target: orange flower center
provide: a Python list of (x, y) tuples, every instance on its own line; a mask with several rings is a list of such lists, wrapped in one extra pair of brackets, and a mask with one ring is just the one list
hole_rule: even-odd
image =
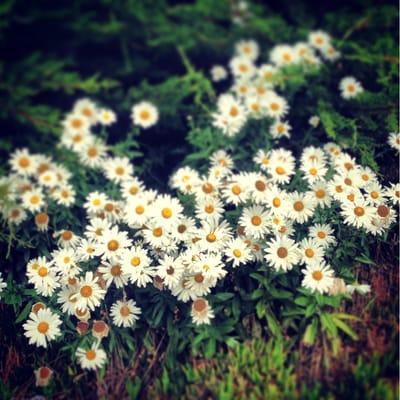
[(112, 240), (108, 242), (107, 247), (109, 251), (116, 251), (119, 247), (119, 242), (116, 240)]
[(284, 247), (280, 247), (279, 249), (278, 247), (277, 254), (279, 258), (286, 258), (288, 255), (288, 250)]
[(44, 334), (49, 330), (49, 324), (46, 322), (43, 321), (38, 324), (37, 329), (39, 333)]
[(84, 285), (80, 290), (80, 292), (81, 296), (87, 298), (91, 296), (93, 292), (93, 290), (90, 286), (86, 285)]

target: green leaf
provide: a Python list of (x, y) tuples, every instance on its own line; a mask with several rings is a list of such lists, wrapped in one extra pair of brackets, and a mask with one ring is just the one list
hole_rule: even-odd
[(15, 322), (18, 323), (25, 320), (29, 314), (31, 310), (33, 302), (31, 301), (27, 303), (21, 312), (18, 316)]
[(315, 340), (318, 330), (318, 320), (317, 318), (313, 318), (312, 322), (308, 325), (306, 329), (303, 337), (303, 341), (306, 345), (310, 345), (314, 344)]

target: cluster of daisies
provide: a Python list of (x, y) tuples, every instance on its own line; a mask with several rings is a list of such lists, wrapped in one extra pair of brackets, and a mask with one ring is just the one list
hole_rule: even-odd
[[(127, 287), (150, 287), (168, 291), (180, 301), (191, 303), (191, 317), (194, 324), (209, 324), (215, 315), (207, 297), (218, 282), (235, 269), (256, 262), (264, 262), (278, 274), (295, 269), (302, 275), (302, 286), (313, 292), (328, 294), (359, 291), (364, 293), (368, 287), (354, 283), (348, 286), (336, 275), (324, 256), (336, 244), (334, 227), (327, 223), (314, 223), (314, 215), (320, 209), (336, 210), (347, 225), (378, 236), (388, 230), (396, 218), (394, 207), (400, 201), (400, 184), (382, 187), (373, 171), (357, 164), (354, 158), (331, 142), (322, 148), (306, 147), (298, 161), (289, 150), (278, 148), (267, 152), (260, 149), (254, 156), (255, 171), (237, 171), (231, 156), (221, 149), (212, 155), (208, 172), (204, 176), (189, 167), (181, 167), (170, 177), (171, 188), (192, 197), (194, 213), (188, 215), (178, 198), (148, 189), (133, 173), (133, 166), (128, 162), (118, 165), (106, 159), (103, 164), (111, 166), (105, 177), (119, 186), (119, 194), (114, 199), (100, 191), (91, 192), (84, 201), (87, 219), (84, 231), (79, 233), (69, 227), (52, 233), (57, 247), (48, 255), (29, 260), (26, 269), (27, 280), (42, 298), (55, 299), (60, 308), (56, 313), (43, 302), (35, 303), (24, 327), (29, 343), (44, 347), (62, 334), (60, 313), (78, 318), (78, 333), (86, 332), (92, 325), (93, 344), (87, 348), (77, 348), (76, 357), (83, 368), (100, 368), (107, 360), (105, 351), (100, 347), (101, 339), (107, 336), (110, 328), (104, 319), (96, 320), (97, 310), (111, 304), (106, 313), (114, 326), (131, 328), (140, 317), (141, 309), (127, 294)], [(12, 173), (8, 179), (10, 200), (22, 203), (17, 210), (33, 218), (39, 233), (49, 230), (48, 202), (57, 201), (53, 194), (60, 184), (65, 185), (69, 174), (45, 156), (29, 154), (26, 150), (17, 150), (10, 157)], [(291, 191), (287, 188), (295, 174), (300, 178), (299, 191)], [(4, 214), (10, 223), (18, 224), (13, 213)], [(45, 171), (56, 184), (48, 186)], [(105, 166), (96, 168), (105, 171)]]
[[(309, 33), (308, 42), (299, 42), (294, 45), (281, 44), (274, 47), (269, 54), (269, 62), (258, 66), (255, 64), (261, 53), (258, 44), (252, 40), (241, 40), (235, 46), (235, 54), (229, 62), (229, 68), (233, 78), (233, 83), (228, 91), (220, 95), (217, 102), (217, 110), (212, 114), (213, 124), (224, 134), (228, 136), (235, 136), (244, 126), (249, 119), (271, 118), (273, 122), (269, 130), (273, 138), (290, 137), (291, 126), (285, 119), (289, 110), (288, 102), (284, 97), (277, 93), (275, 89), (280, 77), (287, 66), (299, 65), (305, 68), (317, 68), (321, 63), (323, 59), (334, 61), (340, 57), (340, 53), (333, 47), (330, 36), (321, 30)], [(223, 66), (215, 64), (210, 71), (213, 81), (217, 82), (228, 78), (228, 70)], [(361, 87), (359, 82), (353, 81), (354, 94), (358, 93)], [(349, 84), (346, 80), (344, 90), (346, 90)]]
[[(107, 144), (95, 133), (102, 127), (110, 126), (116, 122), (116, 114), (110, 109), (100, 107), (95, 103), (89, 99), (84, 98), (77, 101), (70, 112), (66, 116), (62, 122), (63, 128), (60, 144), (76, 153), (83, 164), (91, 168), (96, 168), (102, 166), (105, 161), (110, 162), (107, 152)], [(153, 104), (147, 101), (142, 101), (132, 106), (131, 116), (133, 124), (143, 129), (147, 129), (157, 124), (159, 117), (159, 113), (157, 107)], [(110, 169), (108, 165), (104, 165), (105, 172)], [(124, 165), (128, 164), (123, 161)]]
[[(334, 61), (340, 57), (340, 53), (333, 47), (331, 37), (323, 31), (310, 32), (307, 42), (299, 42), (292, 46), (284, 44), (277, 45), (270, 51), (268, 63), (257, 66), (255, 63), (261, 53), (258, 44), (252, 40), (241, 40), (235, 46), (235, 53), (228, 65), (233, 78), (233, 83), (227, 92), (220, 95), (217, 101), (217, 109), (212, 115), (213, 125), (225, 135), (232, 137), (239, 133), (249, 119), (255, 119), (270, 118), (272, 122), (269, 132), (274, 140), (285, 137), (290, 138), (291, 125), (286, 119), (289, 110), (289, 106), (286, 99), (276, 91), (276, 87), (284, 73), (286, 66), (299, 65), (305, 68), (317, 68), (322, 63), (322, 59)], [(343, 99), (353, 99), (363, 92), (362, 84), (355, 78), (350, 76), (342, 79), (339, 84), (339, 89)], [(213, 81), (218, 82), (226, 79), (229, 74), (227, 69), (221, 65), (214, 65), (210, 72)]]

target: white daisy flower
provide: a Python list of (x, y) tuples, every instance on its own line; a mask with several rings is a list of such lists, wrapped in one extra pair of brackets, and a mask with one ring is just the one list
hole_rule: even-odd
[(116, 157), (112, 158), (106, 158), (102, 166), (106, 178), (117, 183), (121, 183), (125, 180), (132, 179), (133, 171), (133, 167), (130, 163), (129, 159), (125, 157)]
[(340, 88), (342, 98), (347, 99), (345, 100), (350, 99), (356, 97), (361, 93), (363, 92), (363, 88), (360, 82), (353, 77), (345, 77), (340, 81), (339, 86), (339, 90)]
[(323, 261), (324, 253), (323, 247), (315, 239), (311, 238), (305, 238), (300, 242), (299, 247), (299, 254), (301, 258), (301, 262), (307, 265), (314, 264), (318, 264)]
[(393, 132), (389, 134), (388, 139), (388, 143), (391, 147), (399, 152), (400, 152), (400, 133)]
[(328, 248), (330, 246), (335, 244), (336, 240), (334, 236), (334, 231), (332, 227), (328, 224), (316, 224), (314, 225), (309, 227), (309, 234), (311, 238), (312, 238), (324, 248)]
[(127, 232), (123, 231), (119, 231), (118, 226), (114, 226), (109, 229), (103, 232), (100, 237), (99, 241), (96, 245), (95, 255), (101, 257), (106, 260), (112, 261), (118, 258), (125, 249), (131, 245), (131, 241), (128, 237)]
[(62, 323), (58, 315), (53, 313), (49, 308), (43, 308), (45, 309), (40, 309), (37, 313), (31, 312), (27, 321), (23, 326), (25, 331), (24, 335), (29, 339), (29, 344), (34, 344), (39, 347), (43, 347), (47, 348), (47, 344), (62, 334), (59, 327)]
[(159, 114), (158, 110), (155, 105), (151, 103), (146, 101), (141, 102), (136, 104), (132, 107), (131, 119), (132, 117), (133, 124), (137, 125), (145, 129), (149, 128), (157, 123), (159, 118)]
[(219, 65), (215, 65), (211, 68), (210, 73), (212, 81), (217, 82), (219, 82), (226, 79), (228, 77), (228, 73), (224, 66)]
[(250, 250), (247, 245), (241, 238), (235, 238), (226, 243), (225, 253), (228, 262), (231, 262), (233, 267), (236, 267), (243, 264), (246, 264), (252, 260), (252, 255)]
[(239, 224), (244, 227), (246, 234), (256, 239), (260, 239), (264, 237), (268, 230), (268, 218), (269, 214), (263, 207), (259, 206), (254, 206), (250, 207), (243, 208), (242, 214), (239, 220)]
[(304, 277), (302, 282), (302, 286), (309, 289), (313, 292), (318, 292), (322, 294), (329, 292), (334, 283), (334, 272), (329, 265), (322, 261), (321, 263), (309, 265), (303, 270)]
[(88, 309), (93, 310), (100, 305), (106, 293), (106, 291), (100, 287), (98, 282), (99, 278), (97, 276), (93, 276), (93, 272), (86, 272), (84, 278), (79, 279), (79, 289), (77, 294), (75, 295), (77, 300), (76, 307), (77, 309), (82, 310)]
[(184, 271), (184, 267), (180, 259), (168, 256), (164, 256), (164, 258), (159, 260), (158, 263), (156, 272), (158, 276), (162, 279), (164, 284), (169, 288), (176, 286), (179, 282), (182, 276)]
[(111, 317), (114, 324), (119, 327), (130, 327), (134, 325), (137, 320), (138, 320), (141, 313), (141, 309), (136, 306), (136, 302), (133, 300), (126, 300), (122, 301), (118, 300), (111, 306), (110, 313)]
[(286, 271), (291, 270), (295, 265), (299, 263), (299, 257), (298, 244), (295, 243), (295, 241), (286, 237), (272, 239), (266, 244), (265, 253), (265, 259), (271, 266), (277, 270), (281, 270)]
[(95, 345), (88, 349), (86, 349), (79, 347), (76, 352), (76, 356), (78, 361), (80, 365), (83, 369), (95, 370), (99, 368), (102, 368), (107, 361), (107, 355), (104, 350)]
[(191, 309), (191, 315), (193, 323), (197, 325), (206, 324), (210, 324), (212, 319), (214, 318), (214, 313), (209, 304), (207, 300), (203, 298), (198, 298), (193, 301)]

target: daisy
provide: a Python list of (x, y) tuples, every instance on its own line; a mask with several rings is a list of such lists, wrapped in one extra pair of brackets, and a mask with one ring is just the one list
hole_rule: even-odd
[(1, 296), (1, 295), (4, 290), (7, 286), (7, 284), (3, 279), (1, 271), (0, 274), (0, 298)]
[(56, 289), (56, 288), (60, 286), (59, 282), (54, 270), (52, 269), (50, 264), (47, 261), (45, 257), (39, 257), (32, 260), (27, 264), (27, 270), (26, 274), (28, 278), (28, 282), (32, 283), (35, 287), (37, 293), (47, 297), (52, 295)]
[(38, 184), (43, 187), (46, 188), (53, 188), (57, 185), (58, 181), (57, 176), (55, 172), (51, 170), (46, 170), (38, 176)]
[(232, 262), (232, 267), (236, 267), (242, 264), (246, 264), (252, 260), (252, 255), (250, 250), (247, 245), (243, 240), (239, 238), (235, 238), (226, 243), (225, 253), (228, 262)]
[(227, 203), (233, 204), (236, 206), (241, 203), (243, 203), (248, 199), (248, 194), (246, 186), (247, 186), (243, 178), (239, 176), (233, 176), (222, 191), (222, 195)]
[(132, 118), (134, 124), (139, 126), (145, 129), (149, 128), (157, 123), (159, 118), (159, 113), (157, 108), (152, 103), (145, 101), (135, 104), (132, 108), (131, 118)]
[(214, 313), (209, 304), (207, 300), (203, 298), (197, 298), (197, 299), (193, 301), (191, 309), (191, 315), (193, 323), (196, 325), (206, 324), (210, 324), (212, 319), (214, 318)]
[(156, 199), (152, 204), (149, 211), (149, 216), (155, 219), (159, 225), (167, 228), (176, 225), (177, 221), (182, 217), (183, 208), (178, 199), (172, 197), (168, 195), (159, 195)]
[(29, 176), (33, 175), (36, 171), (37, 165), (37, 160), (34, 156), (29, 153), (28, 149), (24, 148), (22, 149), (18, 149), (13, 152), (10, 157), (9, 161), (12, 171), (19, 175), (24, 176)]
[(113, 282), (117, 288), (122, 288), (127, 285), (129, 276), (123, 272), (121, 264), (117, 262), (113, 263), (104, 262), (99, 266), (98, 271), (102, 274), (102, 278), (105, 280), (107, 289)]
[[(267, 110), (267, 115), (272, 118), (280, 119), (286, 115), (289, 109), (289, 107), (286, 100), (282, 97), (273, 92), (269, 92), (267, 97), (263, 102)], [(290, 130), (284, 125), (282, 125), (284, 131)]]
[(235, 78), (244, 79), (249, 79), (255, 74), (256, 70), (252, 60), (247, 57), (241, 56), (236, 56), (230, 60), (229, 65), (230, 68), (232, 73)]
[(400, 150), (400, 133), (392, 132), (391, 134), (390, 132), (388, 139), (388, 143), (391, 147), (399, 152)]
[(47, 348), (47, 344), (61, 335), (60, 326), (62, 322), (57, 314), (52, 313), (50, 309), (46, 308), (44, 309), (40, 309), (37, 313), (31, 312), (27, 321), (23, 326), (25, 331), (25, 335), (29, 340), (29, 344), (34, 344), (39, 347), (41, 346)]
[(102, 140), (96, 138), (94, 141), (89, 142), (83, 146), (78, 153), (80, 160), (83, 164), (91, 168), (100, 168), (105, 161), (107, 153), (106, 152), (107, 148), (105, 144)]
[(139, 287), (143, 287), (152, 281), (155, 274), (155, 268), (150, 266), (151, 260), (146, 250), (138, 245), (124, 251), (121, 257), (122, 271), (127, 277), (128, 275), (130, 281), (135, 284)]
[(141, 309), (136, 306), (136, 302), (133, 300), (126, 300), (122, 301), (118, 300), (111, 306), (110, 313), (111, 317), (114, 324), (119, 327), (129, 327), (133, 326), (136, 321), (138, 320), (141, 313)]
[(63, 248), (71, 248), (75, 249), (78, 245), (81, 239), (80, 237), (70, 230), (67, 229), (54, 232), (53, 236), (57, 241), (57, 245)]
[(76, 101), (73, 107), (73, 112), (83, 117), (88, 120), (89, 124), (93, 124), (97, 122), (97, 118), (98, 112), (96, 104), (94, 102), (87, 98), (83, 98)]
[(213, 251), (217, 252), (223, 248), (224, 248), (226, 242), (231, 238), (232, 234), (231, 229), (226, 220), (221, 223), (217, 223), (216, 221), (209, 220), (211, 221), (204, 220), (201, 227), (196, 232), (194, 236), (193, 241), (196, 247), (201, 251)]
[(385, 194), (383, 189), (381, 185), (377, 182), (373, 182), (371, 183), (365, 187), (365, 193), (366, 191), (365, 197), (366, 201), (371, 205), (381, 203), (384, 199)]
[(331, 39), (329, 35), (325, 32), (320, 30), (316, 31), (314, 31), (309, 33), (308, 40), (310, 44), (310, 45), (319, 50), (323, 50), (327, 48), (330, 44), (331, 43)]
[(6, 220), (15, 225), (18, 225), (25, 221), (27, 217), (27, 214), (24, 209), (18, 206), (9, 208), (4, 211), (5, 217)]
[(374, 208), (367, 205), (366, 201), (358, 197), (355, 202), (346, 202), (342, 204), (342, 208), (341, 213), (344, 218), (344, 222), (347, 224), (352, 225), (358, 228), (364, 227), (365, 228), (369, 226), (374, 215)]
[(95, 254), (96, 244), (94, 240), (89, 240), (85, 238), (82, 238), (79, 245), (76, 249), (77, 258), (81, 261), (88, 261), (94, 258)]
[(221, 218), (224, 212), (224, 204), (217, 198), (208, 198), (210, 199), (200, 200), (196, 203), (196, 216), (201, 220), (212, 220), (218, 222)]
[(278, 120), (272, 124), (269, 131), (272, 137), (272, 138), (277, 139), (284, 137), (290, 138), (290, 133), (291, 127), (287, 122)]
[(259, 54), (259, 47), (257, 43), (253, 40), (242, 40), (238, 42), (237, 42), (235, 46), (235, 51), (238, 56), (240, 56), (248, 58), (249, 60), (254, 61), (258, 58)]
[(400, 183), (395, 184), (391, 183), (390, 186), (385, 188), (385, 195), (389, 198), (391, 202), (395, 205), (400, 203)]
[(196, 223), (194, 219), (189, 217), (183, 217), (185, 218), (181, 218), (176, 226), (172, 228), (171, 234), (175, 237), (177, 241), (187, 242), (187, 241), (191, 240), (194, 235), (196, 231)]
[(359, 175), (361, 179), (360, 180), (361, 182), (360, 187), (363, 187), (369, 184), (373, 183), (377, 183), (378, 180), (376, 175), (371, 168), (367, 167), (360, 167), (358, 170)]
[(309, 161), (302, 164), (300, 168), (303, 171), (305, 180), (310, 184), (323, 180), (328, 170), (324, 163), (319, 161)]
[(315, 128), (319, 125), (320, 121), (320, 118), (316, 115), (314, 115), (310, 117), (308, 121), (309, 125), (310, 125), (314, 128)]
[(62, 122), (62, 124), (64, 127), (64, 136), (71, 136), (77, 134), (86, 134), (89, 130), (90, 125), (90, 121), (85, 117), (77, 113), (69, 113)]
[(146, 228), (142, 230), (142, 234), (145, 241), (150, 244), (153, 248), (160, 249), (166, 248), (172, 244), (173, 240), (170, 233), (169, 229), (164, 228), (158, 224), (158, 221), (154, 220), (149, 222), (146, 226)]
[(371, 286), (368, 284), (361, 284), (356, 281), (351, 284), (347, 285), (346, 286), (346, 291), (351, 294), (352, 294), (355, 292), (359, 294), (363, 295), (367, 294), (371, 292)]
[(274, 78), (278, 72), (278, 69), (274, 66), (270, 64), (264, 64), (259, 67), (258, 72), (259, 77), (263, 79), (265, 81), (269, 83), (272, 83)]
[(316, 224), (314, 225), (309, 227), (309, 236), (322, 246), (323, 248), (327, 248), (332, 245), (336, 243), (336, 240), (333, 234), (334, 232), (333, 228), (328, 224)]
[(99, 306), (105, 295), (106, 291), (100, 287), (98, 283), (99, 279), (98, 277), (93, 276), (93, 272), (86, 272), (84, 278), (79, 279), (79, 288), (78, 292), (75, 296), (77, 300), (76, 307), (77, 309), (82, 310), (88, 309), (93, 310), (98, 306)]
[(126, 222), (130, 227), (135, 228), (139, 228), (146, 224), (150, 216), (151, 207), (149, 204), (149, 199), (144, 193), (129, 199), (128, 200), (124, 208), (124, 218)]
[(285, 44), (280, 45), (276, 45), (270, 52), (270, 59), (272, 63), (276, 64), (276, 66), (281, 67), (289, 65), (296, 63), (299, 59), (297, 54), (293, 47)]
[(185, 194), (192, 193), (194, 188), (199, 182), (199, 176), (198, 172), (193, 169), (189, 167), (182, 167), (177, 170), (170, 178), (170, 185), (171, 187), (180, 191)]
[(89, 193), (84, 204), (84, 208), (86, 209), (89, 214), (93, 215), (102, 211), (106, 202), (108, 201), (108, 199), (106, 195), (97, 191)]
[(219, 65), (215, 65), (211, 68), (210, 73), (212, 81), (217, 82), (219, 82), (226, 79), (228, 77), (228, 73), (226, 69), (223, 66)]
[(102, 167), (105, 174), (106, 178), (117, 183), (120, 183), (128, 179), (132, 179), (133, 171), (133, 167), (130, 163), (128, 157), (116, 157), (112, 158), (109, 158), (105, 160)]
[(313, 292), (318, 292), (322, 294), (327, 293), (333, 285), (334, 281), (334, 272), (329, 265), (323, 262), (317, 264), (307, 265), (303, 271), (304, 277), (302, 282), (302, 286), (309, 289)]
[(79, 152), (89, 143), (93, 142), (95, 139), (95, 137), (87, 131), (65, 131), (61, 138), (61, 144), (75, 152)]
[(66, 285), (66, 286), (62, 287), (60, 291), (57, 294), (57, 304), (61, 304), (61, 308), (62, 312), (67, 314), (68, 315), (74, 315), (76, 308), (78, 288), (74, 286), (70, 286)]
[(271, 210), (272, 214), (276, 215), (280, 215), (284, 214), (288, 207), (287, 194), (285, 191), (281, 190), (275, 185), (271, 185), (265, 197), (263, 204), (267, 206)]
[(110, 222), (105, 219), (97, 218), (92, 218), (86, 226), (85, 235), (88, 239), (93, 241), (96, 243), (100, 242), (104, 232), (111, 230), (111, 226)]
[(247, 181), (247, 187), (250, 193), (250, 196), (255, 204), (261, 204), (265, 202), (267, 196), (270, 189), (270, 184), (267, 179), (263, 174), (259, 173), (250, 173), (243, 176), (243, 181)]
[(340, 89), (342, 98), (346, 99), (350, 99), (356, 97), (361, 93), (363, 92), (363, 88), (360, 82), (353, 77), (345, 77), (340, 81), (339, 88)]
[(330, 196), (328, 191), (327, 184), (323, 181), (318, 181), (312, 185), (311, 188), (311, 192), (308, 192), (313, 198), (316, 202), (316, 205), (318, 205), (323, 208), (328, 207), (330, 207), (331, 203), (331, 196)]
[(221, 257), (219, 254), (209, 253), (201, 253), (198, 258), (193, 264), (192, 269), (195, 274), (201, 274), (205, 279), (209, 279), (212, 281), (217, 282), (217, 280), (222, 278), (226, 275), (227, 271), (224, 269), (224, 265), (222, 263)]
[(295, 160), (291, 152), (281, 149), (273, 150), (270, 154), (270, 161), (267, 168), (268, 171), (271, 176), (272, 183), (285, 184), (290, 182), (291, 177), (295, 172)]
[(251, 207), (247, 207), (243, 209), (242, 214), (239, 220), (239, 224), (244, 227), (246, 234), (256, 239), (260, 239), (264, 237), (268, 230), (268, 213), (263, 207), (259, 206), (253, 206)]
[(314, 214), (314, 210), (317, 202), (313, 199), (309, 193), (300, 193), (295, 191), (288, 194), (288, 201), (290, 205), (288, 208), (288, 217), (294, 221), (302, 224), (308, 221), (309, 218)]
[(313, 264), (317, 263), (317, 264), (321, 263), (323, 259), (324, 253), (323, 247), (315, 239), (309, 238), (305, 238), (300, 242), (299, 249), (299, 254), (301, 258), (301, 262), (307, 265)]
[(121, 185), (121, 194), (124, 199), (127, 200), (134, 198), (138, 195), (139, 195), (143, 192), (145, 188), (143, 182), (138, 179), (139, 178), (133, 177), (131, 177), (133, 178), (122, 182)]
[(38, 212), (44, 206), (45, 202), (45, 200), (43, 192), (38, 188), (24, 192), (21, 198), (22, 200), (22, 204), (24, 208), (32, 212)]
[(53, 372), (50, 368), (46, 366), (42, 366), (35, 370), (34, 369), (35, 381), (35, 385), (38, 387), (45, 387), (49, 385)]
[(159, 277), (163, 279), (163, 283), (169, 288), (171, 288), (178, 284), (180, 279), (182, 276), (184, 271), (184, 267), (179, 258), (169, 257), (171, 256), (165, 256), (164, 258), (159, 260), (159, 263), (156, 270)]
[(265, 260), (273, 267), (277, 270), (287, 271), (292, 269), (294, 265), (298, 264), (299, 258), (298, 246), (293, 240), (286, 237), (271, 239), (267, 244), (265, 250)]
[(68, 247), (70, 248), (65, 248), (54, 251), (51, 253), (52, 257), (52, 261), (51, 263), (55, 270), (60, 276), (69, 278), (70, 277), (75, 277), (81, 270), (78, 264), (78, 261), (75, 249)]
[(92, 330), (91, 332), (93, 336), (94, 337), (100, 341), (104, 338), (108, 336), (109, 332), (109, 327), (104, 321), (100, 320), (95, 320), (94, 322), (93, 320)]
[(96, 247), (95, 255), (100, 256), (106, 260), (112, 261), (119, 257), (124, 250), (131, 245), (131, 241), (128, 237), (127, 232), (123, 231), (119, 231), (118, 226), (114, 226), (109, 229), (103, 232), (100, 238), (99, 242)]
[(257, 151), (257, 152), (253, 159), (253, 160), (256, 164), (260, 166), (261, 170), (266, 171), (270, 163), (270, 153), (261, 149)]
[(115, 123), (116, 121), (116, 115), (112, 110), (104, 108), (102, 108), (98, 110), (97, 116), (97, 120), (100, 124), (105, 126), (109, 126)]
[(57, 204), (62, 205), (68, 207), (72, 206), (75, 202), (76, 198), (76, 192), (74, 188), (70, 185), (66, 184), (57, 188), (51, 192), (51, 197), (55, 200)]
[(107, 355), (104, 350), (95, 345), (88, 349), (80, 348), (79, 346), (76, 352), (76, 356), (80, 365), (84, 369), (95, 370), (98, 368), (102, 368), (107, 361)]
[(341, 54), (339, 51), (332, 46), (330, 45), (329, 44), (326, 48), (322, 49), (321, 53), (327, 60), (331, 61), (335, 61), (340, 58)]

